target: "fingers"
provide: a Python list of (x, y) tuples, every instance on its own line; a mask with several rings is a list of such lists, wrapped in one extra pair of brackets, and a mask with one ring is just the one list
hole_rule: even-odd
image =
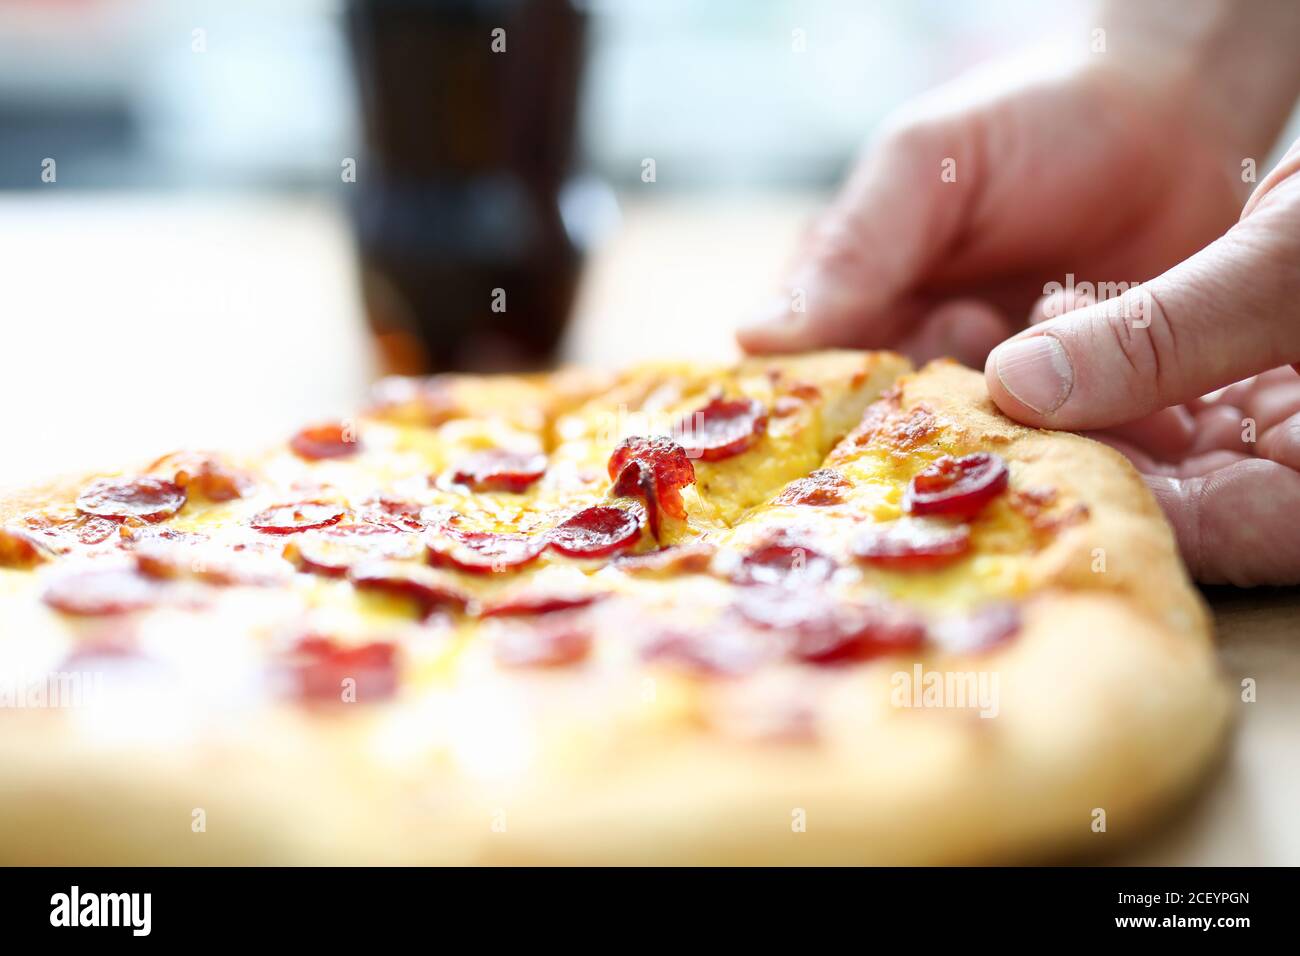
[(1285, 433), (1285, 428), (1274, 432), (1275, 428), (1300, 412), (1300, 380), (1289, 367), (1283, 367), (1230, 386), (1215, 401), (1199, 401), (1193, 404), (1195, 439), (1190, 452), (1195, 453), (1216, 449), (1228, 449), (1283, 460), (1270, 452), (1268, 443)]
[(784, 294), (737, 334), (742, 347), (753, 352), (781, 352), (831, 346), (883, 347), (893, 345), (905, 319), (895, 307), (950, 244), (959, 230), (968, 193), (967, 178), (945, 181), (943, 162), (961, 158), (969, 149), (961, 123), (948, 122), (914, 126), (888, 136), (864, 158), (834, 203), (815, 224), (784, 285)]
[(1274, 461), (1250, 457), (1202, 475), (1186, 478), (1147, 476), (1147, 482), (1173, 526), (1182, 555), (1195, 579), (1209, 583), (1230, 583), (1242, 586), (1291, 583), (1300, 578), (1300, 473)]
[(1211, 245), (1159, 277), (1117, 297), (1044, 321), (995, 349), (986, 365), (986, 381), (996, 403), (1011, 417), (1040, 427), (1072, 429), (1112, 426), (1188, 400), (1252, 374), (1300, 359), (1300, 224), (1300, 178), (1294, 177), (1274, 187), (1269, 202), (1257, 203), (1254, 214)]
[(1250, 457), (1247, 453), (1220, 449), (1193, 455), (1174, 461), (1162, 461), (1152, 456), (1145, 448), (1117, 436), (1112, 432), (1082, 433), (1119, 451), (1127, 457), (1137, 470), (1145, 476), (1161, 476), (1173, 478), (1186, 478), (1204, 475)]
[(1244, 452), (1249, 450), (1243, 439), (1243, 418), (1241, 410), (1232, 406), (1220, 404), (1194, 414), (1195, 439), (1192, 447), (1194, 452), (1199, 453), (1217, 449), (1230, 449)]
[(1180, 459), (1192, 450), (1198, 435), (1196, 420), (1182, 405), (1166, 408), (1134, 421), (1113, 427), (1107, 430), (1112, 435), (1143, 449), (1157, 460), (1170, 461)]
[(1259, 438), (1258, 449), (1260, 455), (1287, 467), (1300, 470), (1300, 413), (1289, 417), (1268, 428)]
[[(1243, 410), (1246, 417), (1253, 421), (1257, 430), (1262, 433), (1300, 411), (1300, 379), (1291, 376), (1290, 380), (1277, 382), (1253, 392), (1245, 403)], [(1245, 426), (1245, 420), (1239, 417), (1238, 426)]]
[(934, 309), (923, 321), (919, 329), (901, 342), (897, 348), (919, 365), (939, 357), (951, 357), (970, 367), (981, 368), (990, 351), (1012, 333), (1010, 322), (996, 309), (984, 302), (963, 299), (946, 303)]

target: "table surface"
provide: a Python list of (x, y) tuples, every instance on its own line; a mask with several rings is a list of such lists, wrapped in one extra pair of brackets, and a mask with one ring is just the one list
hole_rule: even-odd
[[(302, 198), (65, 194), (0, 197), (0, 263), (4, 263), (0, 397), (7, 436), (0, 462), (0, 486), (137, 460), (183, 446), (254, 447), (280, 439), (306, 420), (343, 414), (354, 408), (379, 368), (362, 322), (350, 236), (335, 206)], [(591, 258), (564, 353), (572, 361), (608, 365), (654, 356), (720, 357), (734, 354), (731, 328), (767, 294), (816, 200), (804, 197), (691, 197), (624, 201), (622, 220)], [(1239, 704), (1233, 742), (1200, 791), (1146, 843), (1110, 858), (1122, 863), (1300, 864), (1300, 640), (1300, 591), (1223, 589), (1206, 592), (1215, 613), (1225, 681), (1255, 680), (1258, 700)]]

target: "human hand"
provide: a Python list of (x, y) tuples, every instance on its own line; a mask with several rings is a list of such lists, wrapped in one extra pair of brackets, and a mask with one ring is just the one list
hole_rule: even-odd
[(1245, 197), (1237, 152), (1230, 155), (1214, 119), (1182, 102), (1186, 90), (1100, 64), (1064, 72), (1040, 71), (1038, 80), (962, 79), (905, 108), (868, 152), (832, 206), (813, 224), (795, 257), (782, 293), (759, 321), (738, 334), (749, 351), (787, 351), (826, 346), (896, 348), (919, 360), (946, 354), (979, 366), (992, 346), (1017, 330), (1047, 281), (1077, 276), (1134, 281), (1160, 273), (1222, 233), (1235, 218)]
[[(1045, 428), (1107, 429), (1093, 434), (1123, 451), (1142, 471), (1173, 524), (1183, 555), (1198, 580), (1239, 584), (1292, 583), (1300, 580), (1300, 377), (1286, 365), (1300, 361), (1300, 145), (1298, 141), (1253, 194), (1237, 225), (1210, 246), (1152, 281), (1106, 302), (1064, 301), (1063, 294), (1044, 299), (1035, 310), (1034, 326), (992, 351), (985, 377), (994, 401), (1012, 418)], [(1197, 396), (1245, 378), (1209, 400)]]

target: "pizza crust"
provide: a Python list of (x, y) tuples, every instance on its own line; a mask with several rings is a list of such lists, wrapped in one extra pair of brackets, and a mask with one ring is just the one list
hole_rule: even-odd
[[(900, 382), (902, 407), (925, 405), (952, 425), (956, 442), (999, 452), (1012, 466), (1014, 484), (1055, 487), (1089, 503), (1088, 519), (1065, 527), (1039, 555), (1021, 634), (997, 651), (967, 658), (909, 655), (819, 677), (809, 691), (824, 709), (823, 731), (815, 743), (752, 741), (700, 730), (699, 721), (718, 695), (663, 681), (653, 707), (639, 707), (640, 684), (609, 684), (598, 670), (546, 673), (512, 682), (509, 694), (566, 702), (592, 695), (594, 718), (544, 736), (530, 763), (495, 736), (492, 720), (456, 722), (457, 745), (476, 749), (483, 766), (449, 765), (436, 748), (421, 749), (422, 732), (449, 712), (317, 714), (283, 706), (253, 729), (208, 713), (199, 736), (119, 748), (78, 724), (77, 713), (12, 714), (0, 744), (0, 856), (8, 863), (865, 863), (886, 864), (1020, 862), (1102, 851), (1147, 832), (1207, 767), (1223, 737), (1230, 697), (1216, 674), (1206, 611), (1178, 560), (1171, 533), (1140, 478), (1117, 452), (1081, 437), (1022, 428), (996, 413), (977, 374), (950, 363), (936, 363)], [(929, 671), (997, 674), (997, 716), (984, 719), (969, 710), (894, 706), (899, 676)], [(60, 482), (0, 503), (0, 519), (75, 492), (82, 482)], [(459, 714), (482, 717), (504, 701), (490, 680)], [(196, 810), (203, 810), (205, 830), (193, 830)], [(680, 709), (664, 704), (682, 692)]]
[(900, 382), (904, 409), (925, 405), (956, 426), (957, 440), (972, 447), (996, 451), (1012, 464), (1014, 485), (1066, 490), (1071, 497), (1087, 503), (1087, 520), (1063, 526), (1033, 569), (1035, 589), (1054, 587), (1091, 591), (1100, 589), (1121, 594), (1135, 609), (1156, 619), (1166, 629), (1202, 646), (1211, 642), (1209, 613), (1181, 563), (1172, 534), (1155, 499), (1131, 464), (1116, 450), (1080, 435), (1026, 428), (998, 413), (980, 377), (954, 362), (938, 361)]

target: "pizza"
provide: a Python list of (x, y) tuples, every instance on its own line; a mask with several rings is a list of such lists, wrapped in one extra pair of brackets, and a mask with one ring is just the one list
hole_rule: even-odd
[(1142, 834), (1197, 781), (1224, 735), (1228, 698), (1216, 672), (1207, 613), (1179, 562), (1171, 535), (1139, 476), (1112, 450), (1082, 437), (1023, 428), (997, 413), (978, 374), (944, 361), (916, 370), (891, 353), (840, 351), (726, 364), (648, 363), (621, 373), (569, 370), (533, 375), (386, 379), (354, 419), (310, 423), (277, 447), (250, 455), (181, 449), (117, 474), (89, 474), (0, 498), (0, 858), (33, 863), (969, 863), (1070, 858)]

